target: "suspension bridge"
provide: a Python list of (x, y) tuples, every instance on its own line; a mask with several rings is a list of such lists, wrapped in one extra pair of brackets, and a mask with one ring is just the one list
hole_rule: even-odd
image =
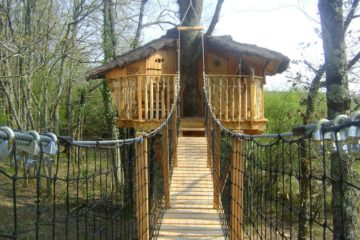
[[(340, 115), (332, 121), (322, 120), (315, 124), (297, 127), (286, 133), (276, 134), (250, 135), (233, 131), (223, 125), (261, 132), (266, 124), (261, 107), (255, 108), (256, 102), (263, 106), (262, 88), (264, 79), (254, 75), (254, 69), (250, 69), (250, 76), (241, 75), (241, 68), (238, 76), (205, 75), (204, 39), (202, 35), (203, 94), (205, 115), (195, 129), (186, 127), (180, 113), (180, 53), (178, 56), (178, 74), (145, 76), (141, 75), (127, 76), (109, 80), (115, 93), (115, 103), (119, 110), (120, 123), (156, 129), (146, 133), (139, 132), (124, 139), (91, 141), (80, 141), (50, 133), (40, 134), (35, 131), (23, 132), (4, 126), (0, 127), (0, 239), (138, 239), (142, 240), (155, 239), (324, 239), (360, 239), (360, 218), (360, 113), (356, 112), (351, 116)], [(161, 45), (171, 44), (176, 41), (162, 40), (145, 48), (145, 53)], [(180, 52), (180, 31), (203, 28), (180, 26), (178, 44)], [(265, 67), (285, 65), (283, 61), (271, 63), (268, 59)], [(99, 66), (94, 76), (99, 77), (104, 66)], [(266, 50), (267, 55), (284, 59)], [(155, 56), (157, 65), (165, 61)], [(215, 66), (221, 66), (221, 61), (215, 61)], [(190, 3), (185, 15), (193, 7)]]
[(0, 209), (1, 213), (0, 234), (1, 239), (332, 239), (358, 239), (360, 179), (359, 150), (360, 114), (354, 113), (352, 118), (342, 115), (333, 121), (322, 121), (317, 124), (299, 127), (288, 133), (264, 135), (249, 135), (233, 132), (223, 127), (212, 112), (212, 107), (207, 103), (203, 136), (192, 137), (182, 136), (178, 105), (174, 104), (167, 118), (159, 128), (150, 133), (138, 133), (136, 137), (119, 140), (95, 141), (76, 141), (69, 138), (34, 132), (18, 132), (6, 127), (0, 127)]

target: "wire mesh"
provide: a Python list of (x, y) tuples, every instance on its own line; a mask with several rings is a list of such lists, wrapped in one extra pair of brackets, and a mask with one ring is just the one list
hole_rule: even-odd
[[(232, 147), (232, 172), (231, 183), (230, 220), (225, 223), (230, 223), (231, 233), (236, 235), (234, 239), (357, 239), (360, 235), (359, 231), (360, 227), (359, 202), (360, 187), (359, 140), (339, 140), (339, 133), (349, 127), (345, 125), (335, 128), (330, 128), (323, 130), (331, 135), (332, 139), (323, 138), (319, 141), (315, 141), (311, 136), (299, 137), (291, 136), (287, 137), (278, 135), (272, 136), (253, 137), (239, 134), (234, 144), (241, 147)], [(225, 216), (227, 211), (223, 199), (227, 194), (222, 193), (222, 205)], [(236, 218), (236, 224), (231, 224), (231, 218)], [(227, 159), (228, 154), (222, 154), (222, 159)], [(226, 172), (223, 168), (220, 172)], [(355, 149), (354, 144), (358, 145)]]
[(5, 239), (137, 239), (135, 192), (135, 166), (134, 155), (135, 145), (140, 143), (136, 140), (120, 141), (109, 144), (82, 142), (74, 142), (69, 139), (63, 138), (60, 142), (58, 156), (51, 156), (45, 153), (42, 146), (39, 154), (34, 155), (22, 150), (25, 146), (31, 150), (32, 146), (24, 141), (20, 143), (15, 141), (11, 155), (5, 160), (0, 162), (0, 209), (1, 215), (0, 238)]
[(159, 133), (149, 138), (148, 143), (149, 147), (148, 150), (149, 172), (149, 204), (150, 238), (156, 237), (160, 228), (161, 220), (165, 210), (164, 197), (164, 178), (162, 168), (162, 157), (161, 152), (163, 143), (161, 134)]
[[(204, 89), (206, 104), (207, 137), (211, 147), (211, 164), (214, 177), (214, 203), (219, 194), (221, 200), (220, 213), (226, 238), (237, 239), (360, 239), (360, 203), (359, 199), (360, 191), (360, 112), (353, 113), (351, 120), (343, 114), (332, 121), (322, 120), (317, 124), (297, 127), (294, 131), (282, 134), (253, 135), (237, 134), (223, 127), (212, 111), (212, 106), (208, 103), (207, 80), (205, 77), (204, 82)], [(230, 160), (230, 190), (226, 191), (226, 184), (223, 179), (228, 172), (228, 164)], [(232, 136), (231, 156), (229, 161), (228, 145)], [(230, 212), (226, 205), (230, 202)]]

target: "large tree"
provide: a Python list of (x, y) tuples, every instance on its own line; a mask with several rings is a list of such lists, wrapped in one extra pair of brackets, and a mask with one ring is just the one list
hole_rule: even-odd
[[(202, 109), (201, 103), (202, 93), (197, 79), (198, 73), (198, 60), (202, 53), (201, 45), (202, 41), (200, 33), (198, 30), (192, 30), (188, 31), (182, 31), (180, 37), (180, 61), (181, 85), (183, 93), (182, 95), (183, 107), (183, 113), (184, 117), (193, 117), (202, 114), (200, 110)], [(198, 0), (194, 1), (188, 0), (177, 0), (179, 7), (179, 18), (182, 26), (199, 26), (201, 22), (201, 18), (203, 6), (203, 0)], [(223, 0), (218, 0), (212, 19), (205, 36), (211, 35), (217, 23)]]
[[(333, 119), (340, 114), (349, 113), (350, 109), (351, 100), (348, 88), (347, 64), (345, 37), (345, 28), (343, 16), (343, 0), (319, 0), (318, 5), (321, 23), (323, 44), (325, 63), (324, 70), (325, 68), (326, 80), (327, 114), (329, 119)], [(332, 198), (333, 220), (334, 230), (333, 239), (356, 239), (355, 228), (356, 221), (355, 197), (351, 189), (346, 183), (351, 179), (352, 159), (344, 154), (332, 154), (331, 159), (331, 176), (333, 180), (332, 189)]]

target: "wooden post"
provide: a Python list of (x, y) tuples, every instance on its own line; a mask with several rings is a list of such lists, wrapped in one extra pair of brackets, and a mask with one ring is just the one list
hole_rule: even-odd
[(162, 119), (166, 118), (166, 112), (165, 108), (166, 110), (165, 94), (166, 89), (165, 88), (165, 77), (160, 77), (161, 81), (162, 81), (161, 98), (161, 117)]
[(222, 118), (222, 97), (223, 97), (222, 93), (223, 89), (222, 79), (220, 76), (219, 81), (219, 100), (218, 98), (219, 104), (219, 119), (221, 122)]
[(228, 97), (229, 87), (229, 80), (226, 76), (225, 78), (225, 104), (224, 102), (225, 106), (225, 113), (224, 115), (225, 121), (228, 121), (229, 113), (229, 100), (228, 102), (229, 96)]
[(210, 168), (212, 167), (211, 158), (211, 135), (212, 123), (212, 119), (211, 115), (210, 110), (208, 110), (207, 117), (207, 130), (206, 134), (207, 138), (207, 167)]
[(173, 167), (177, 167), (178, 166), (177, 151), (178, 136), (177, 135), (177, 113), (177, 107), (174, 108), (172, 123), (172, 141), (173, 147), (172, 145), (173, 152), (172, 156), (173, 160)]
[(137, 76), (137, 96), (138, 112), (138, 120), (141, 121), (142, 121), (142, 76)]
[(256, 111), (255, 107), (256, 97), (256, 90), (254, 74), (254, 69), (251, 69), (250, 82), (250, 118), (251, 122), (255, 120)]
[(154, 114), (154, 94), (153, 90), (154, 92), (153, 85), (153, 77), (150, 77), (150, 120), (153, 120)]
[(155, 107), (156, 109), (156, 120), (159, 120), (159, 111), (160, 107), (159, 102), (160, 97), (159, 95), (160, 89), (159, 84), (160, 86), (160, 80), (159, 78), (155, 78), (156, 80), (156, 101), (155, 99), (156, 103)]
[(232, 147), (231, 170), (231, 201), (230, 205), (231, 211), (230, 209), (231, 214), (230, 219), (230, 232), (231, 240), (243, 239), (243, 211), (244, 207), (243, 202), (243, 190), (244, 184), (243, 180), (244, 168), (244, 163), (242, 155), (242, 142), (235, 137), (232, 141)]
[(221, 148), (220, 143), (221, 134), (219, 126), (218, 126), (214, 124), (214, 135), (213, 137), (214, 141), (214, 145), (213, 152), (214, 150), (213, 168), (213, 174), (214, 194), (214, 207), (215, 209), (219, 209), (220, 205), (220, 188), (219, 190), (220, 182), (220, 146)]
[(236, 107), (235, 100), (235, 90), (236, 84), (235, 80), (237, 79), (231, 78), (231, 101), (230, 99), (231, 103), (231, 120), (234, 121), (235, 119), (235, 105)]
[(145, 120), (148, 120), (149, 119), (148, 110), (148, 78), (149, 77), (145, 76)]
[(166, 80), (167, 100), (167, 114), (166, 112), (165, 117), (169, 114), (171, 109), (170, 98), (171, 82), (170, 83), (171, 77), (167, 77)]
[(266, 77), (264, 74), (263, 79), (263, 81), (261, 85), (261, 94), (262, 98), (261, 103), (261, 119), (264, 119), (265, 115), (264, 117), (264, 84), (266, 84)]
[(207, 80), (208, 87), (207, 85), (208, 89), (208, 100), (210, 105), (212, 105), (212, 93), (211, 89), (212, 91), (211, 87), (212, 85), (211, 80), (212, 82), (212, 77), (208, 77), (208, 82)]
[(135, 166), (136, 178), (136, 193), (137, 191), (136, 206), (137, 226), (138, 232), (138, 239), (145, 240), (149, 240), (149, 220), (148, 185), (148, 148), (147, 144), (148, 144), (147, 138), (144, 133), (138, 133), (136, 137), (143, 136), (143, 143), (138, 143), (136, 146), (136, 162)]
[(163, 182), (163, 186), (165, 207), (166, 209), (170, 208), (170, 183), (169, 164), (169, 153), (168, 146), (169, 148), (168, 137), (168, 127), (164, 127), (162, 131), (162, 162), (161, 167), (162, 165)]
[(238, 98), (238, 103), (237, 101), (238, 109), (238, 121), (240, 122), (242, 118), (242, 108), (243, 110), (242, 103), (242, 91), (241, 80), (241, 76), (237, 79), (238, 85), (238, 94), (237, 92)]

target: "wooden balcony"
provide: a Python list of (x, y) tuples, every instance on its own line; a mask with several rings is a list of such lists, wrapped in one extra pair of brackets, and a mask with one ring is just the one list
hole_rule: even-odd
[(118, 127), (132, 127), (143, 130), (156, 129), (167, 116), (175, 99), (175, 95), (177, 91), (176, 78), (177, 75), (163, 74), (161, 75), (128, 75), (108, 80), (114, 103), (118, 114), (117, 123)]
[(265, 78), (252, 75), (207, 75), (208, 84), (207, 89), (209, 102), (212, 107), (212, 109), (216, 116), (222, 123), (224, 127), (235, 130), (242, 130), (247, 133), (260, 133), (265, 132), (267, 121), (264, 117), (264, 100), (263, 87)]

